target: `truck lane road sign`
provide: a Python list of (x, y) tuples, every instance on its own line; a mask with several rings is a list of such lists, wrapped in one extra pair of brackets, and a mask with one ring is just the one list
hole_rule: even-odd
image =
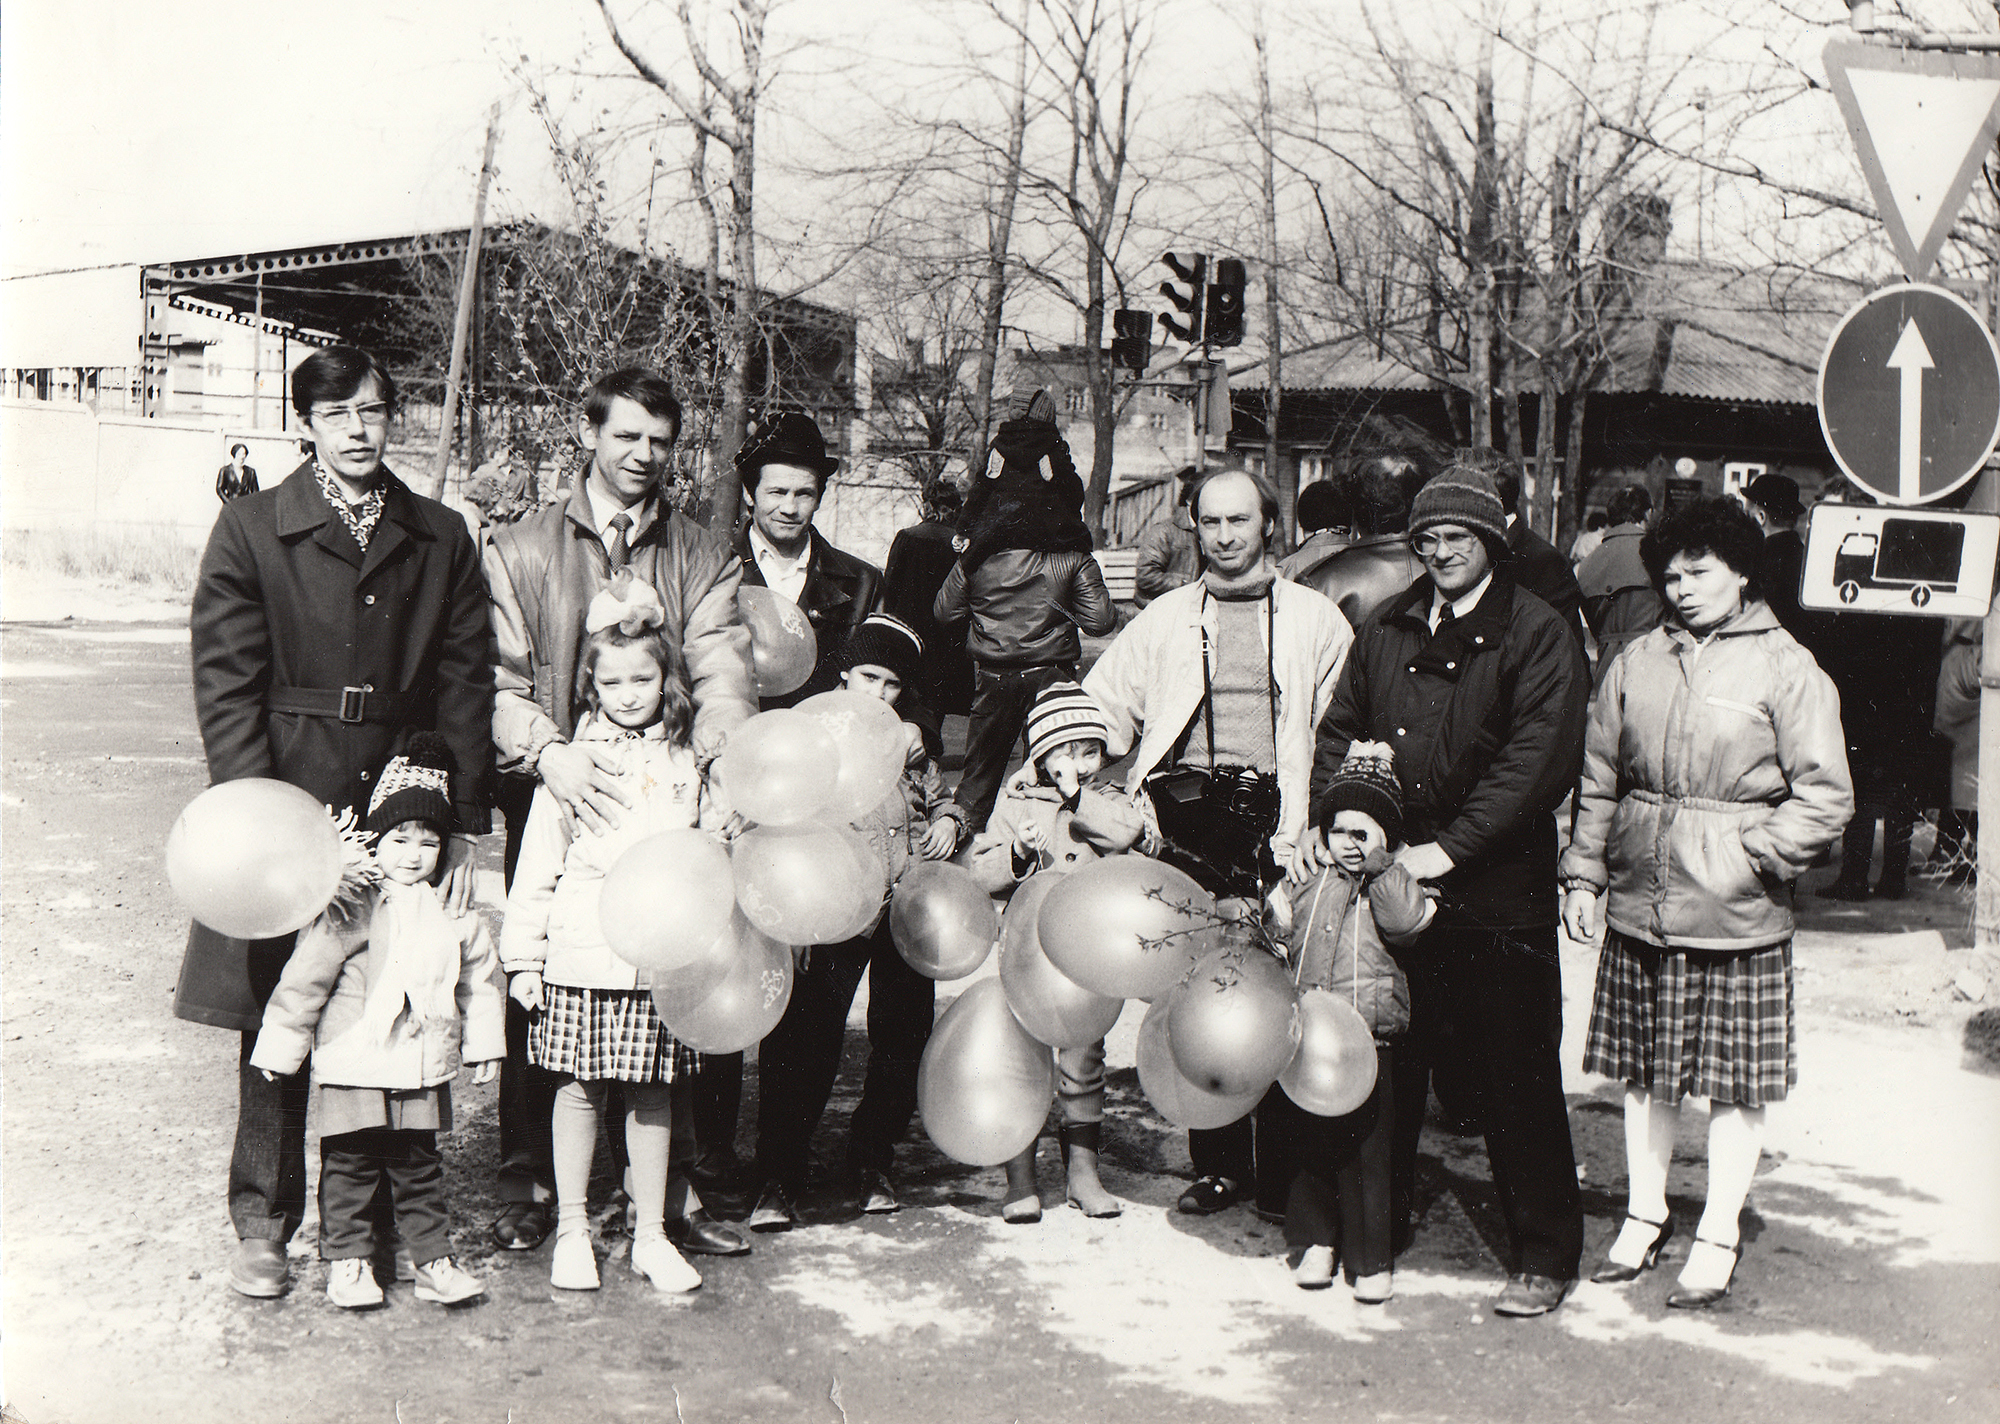
[(1925, 504), (1948, 495), (1978, 473), (2000, 436), (2000, 349), (1973, 308), (1951, 291), (1923, 284), (1898, 284), (1872, 294), (1844, 315), (1829, 341), (1818, 375), (1818, 410), (1827, 445), (1848, 478), (1884, 502), (1897, 505)]
[(2000, 553), (2000, 515), (1821, 503), (1809, 512), (1798, 596), (1801, 606), (1831, 611), (1976, 618), (1985, 616), (1993, 593), (1996, 558)]

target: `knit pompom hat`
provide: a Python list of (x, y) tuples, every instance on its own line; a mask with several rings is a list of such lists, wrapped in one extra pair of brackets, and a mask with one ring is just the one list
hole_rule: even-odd
[(1382, 742), (1357, 742), (1350, 745), (1347, 754), (1333, 776), (1319, 806), (1319, 824), (1330, 827), (1338, 810), (1360, 810), (1373, 818), (1381, 825), (1390, 846), (1401, 842), (1403, 831), (1402, 789), (1394, 768), (1394, 749)]
[(883, 667), (895, 674), (907, 688), (917, 679), (922, 650), (922, 640), (914, 630), (900, 620), (885, 614), (872, 614), (845, 641), (837, 651), (835, 661), (840, 671), (845, 672), (863, 664)]
[(1454, 465), (1425, 484), (1412, 503), (1407, 532), (1413, 538), (1431, 527), (1448, 524), (1461, 526), (1478, 534), (1496, 563), (1508, 557), (1506, 512), (1492, 478), (1485, 473), (1463, 465)]
[(1066, 681), (1049, 685), (1039, 692), (1031, 705), (1026, 722), (1029, 763), (1037, 763), (1049, 753), (1070, 742), (1093, 740), (1108, 744), (1110, 737), (1107, 718), (1096, 700), (1077, 683)]
[(378, 836), (406, 822), (418, 821), (432, 826), (441, 836), (449, 833), (456, 823), (449, 792), (453, 758), (447, 741), (437, 732), (421, 731), (411, 735), (404, 753), (391, 760), (381, 773), (368, 808), (366, 831)]

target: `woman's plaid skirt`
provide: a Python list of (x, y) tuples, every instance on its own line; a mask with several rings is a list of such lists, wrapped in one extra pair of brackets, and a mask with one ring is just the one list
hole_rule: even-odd
[(607, 1080), (645, 1084), (670, 1082), (675, 1078), (676, 1042), (661, 1021), (649, 991), (596, 989), (544, 983), (544, 1006), (531, 1025), (528, 1048), (531, 1063), (584, 1081)]
[(1746, 952), (1668, 950), (1609, 930), (1600, 959), (1583, 1066), (1586, 1071), (1618, 1079), (1668, 1099), (1695, 1096), (1752, 1108), (1783, 1100), (1797, 1080), (1791, 941)]

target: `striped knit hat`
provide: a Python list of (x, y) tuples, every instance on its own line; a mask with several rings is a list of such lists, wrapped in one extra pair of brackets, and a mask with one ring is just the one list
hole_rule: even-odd
[(1393, 748), (1382, 742), (1354, 742), (1330, 781), (1319, 805), (1319, 824), (1330, 827), (1338, 811), (1350, 809), (1365, 812), (1380, 824), (1390, 845), (1400, 842), (1403, 830), (1402, 788), (1395, 771)]
[(1407, 531), (1412, 538), (1431, 527), (1448, 524), (1461, 526), (1478, 534), (1496, 563), (1508, 557), (1506, 512), (1491, 476), (1465, 465), (1453, 465), (1424, 485), (1412, 503)]
[(437, 732), (421, 731), (411, 735), (404, 754), (392, 759), (381, 773), (368, 808), (366, 831), (378, 836), (406, 822), (415, 820), (432, 826), (441, 836), (450, 832), (456, 823), (450, 798), (450, 775), (453, 759), (447, 741)]
[(843, 642), (836, 655), (835, 664), (843, 673), (861, 665), (872, 665), (888, 669), (907, 687), (916, 681), (923, 649), (921, 637), (905, 623), (887, 614), (872, 614)]
[(1095, 700), (1076, 682), (1064, 681), (1049, 685), (1039, 692), (1031, 705), (1026, 722), (1029, 763), (1037, 763), (1049, 753), (1070, 742), (1092, 740), (1108, 744), (1110, 736), (1105, 714)]

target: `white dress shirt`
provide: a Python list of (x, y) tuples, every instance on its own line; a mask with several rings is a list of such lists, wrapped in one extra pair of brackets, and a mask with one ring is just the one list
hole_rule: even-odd
[[(1490, 572), (1474, 587), (1450, 602), (1454, 618), (1462, 618), (1475, 608), (1493, 579)], [(1446, 600), (1434, 589), (1433, 601), (1428, 617), (1429, 628), (1434, 634), (1438, 629)]]
[(623, 506), (601, 492), (586, 476), (585, 490), (590, 506), (595, 527), (606, 547), (610, 546), (613, 533), (610, 521), (617, 515), (623, 513), (631, 516), (632, 524), (625, 534), (628, 548), (636, 543), (640, 535), (657, 518), (658, 500), (649, 494), (630, 506)]
[(801, 551), (795, 558), (782, 553), (752, 524), (748, 534), (748, 540), (754, 558), (767, 586), (796, 604), (800, 603), (808, 573), (811, 554), (810, 534)]

